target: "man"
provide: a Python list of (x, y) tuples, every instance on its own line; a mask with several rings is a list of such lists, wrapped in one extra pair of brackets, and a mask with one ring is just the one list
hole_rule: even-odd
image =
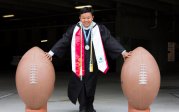
[(48, 58), (52, 60), (52, 57), (54, 54), (60, 57), (62, 57), (67, 49), (67, 47), (71, 45), (71, 51), (72, 69), (73, 73), (68, 86), (68, 96), (72, 103), (76, 104), (77, 99), (80, 105), (79, 110), (79, 112), (96, 112), (96, 111), (93, 106), (94, 99), (97, 81), (97, 78), (98, 68), (101, 72), (106, 73), (108, 69), (108, 65), (105, 52), (106, 53), (107, 53), (113, 58), (117, 58), (121, 53), (124, 59), (124, 60), (129, 57), (130, 57), (131, 53), (126, 51), (122, 46), (122, 45), (115, 40), (111, 35), (108, 29), (103, 25), (96, 24), (93, 20), (94, 18), (92, 9), (88, 8), (83, 8), (80, 13), (79, 22), (68, 29), (66, 33), (64, 33), (62, 38), (57, 42), (47, 54)]

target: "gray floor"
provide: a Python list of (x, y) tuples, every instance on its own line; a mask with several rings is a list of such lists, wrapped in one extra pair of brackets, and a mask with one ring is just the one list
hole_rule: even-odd
[[(120, 74), (119, 77), (118, 77), (113, 74), (109, 74), (106, 76), (100, 76), (100, 78), (98, 81), (97, 89), (96, 94), (94, 105), (97, 112), (127, 112), (127, 101), (122, 92), (122, 90), (120, 86)], [(151, 106), (151, 112), (179, 112), (179, 78), (175, 77), (168, 77), (170, 78), (166, 78), (162, 79), (161, 83), (161, 87), (158, 95)], [(0, 79), (0, 112), (24, 112), (24, 108), (25, 106), (24, 104), (18, 95), (16, 90), (15, 83), (15, 73), (13, 72), (2, 72), (0, 75), (2, 76)], [(55, 74), (57, 75), (56, 79), (55, 88), (53, 93), (49, 100), (48, 105), (48, 112), (78, 112), (78, 103), (77, 105), (73, 105), (68, 99), (66, 92), (67, 92), (68, 74), (69, 73), (63, 73), (59, 72)]]

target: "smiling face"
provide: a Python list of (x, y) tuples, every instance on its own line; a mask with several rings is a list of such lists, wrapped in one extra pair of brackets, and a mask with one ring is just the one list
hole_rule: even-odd
[(89, 27), (92, 22), (94, 17), (91, 12), (87, 12), (82, 14), (81, 13), (80, 18), (79, 16), (81, 23), (82, 21), (83, 26), (87, 28), (88, 27)]

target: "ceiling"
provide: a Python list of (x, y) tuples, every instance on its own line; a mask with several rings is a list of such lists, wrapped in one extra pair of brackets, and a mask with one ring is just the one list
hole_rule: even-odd
[(16, 17), (14, 19), (30, 18), (46, 16), (63, 15), (68, 14), (72, 14), (76, 12), (77, 12), (74, 8), (74, 6), (84, 4), (92, 4), (95, 9), (96, 10), (115, 9), (117, 3), (133, 5), (135, 6), (147, 8), (152, 9), (166, 10), (166, 6), (167, 8), (169, 6), (173, 11), (178, 13), (179, 12), (178, 8), (179, 2), (178, 0), (142, 0), (144, 1), (138, 0), (0, 0), (0, 15), (9, 14), (13, 13)]
[(40, 17), (49, 16), (61, 15), (72, 14), (77, 12), (74, 8), (74, 6), (84, 4), (91, 4), (99, 9), (113, 8), (114, 5), (113, 4), (114, 2), (98, 0), (97, 1), (93, 0), (24, 0), (0, 0), (0, 14), (1, 16), (5, 14), (10, 14), (12, 13), (16, 15), (16, 19), (19, 18), (19, 19), (26, 18)]
[[(71, 19), (71, 15), (78, 16), (78, 10), (77, 10), (73, 7), (77, 5), (82, 5), (91, 4), (97, 13), (98, 12), (103, 12), (107, 14), (111, 14), (111, 12), (115, 12), (117, 9), (117, 7), (127, 7), (128, 10), (128, 6), (137, 7), (143, 9), (156, 10), (161, 11), (167, 14), (173, 14), (178, 16), (179, 14), (179, 1), (177, 0), (126, 0), (0, 0), (0, 28), (8, 28), (13, 26), (13, 24), (17, 24), (14, 27), (20, 26), (20, 24), (24, 26), (29, 23), (30, 25), (35, 22), (35, 24), (39, 24), (42, 20), (44, 23), (53, 22), (55, 18), (62, 23), (67, 24), (66, 21), (75, 21), (77, 20)], [(2, 18), (3, 14), (4, 16), (6, 14), (13, 14), (16, 16), (12, 18), (5, 18), (7, 19)], [(58, 21), (55, 21), (55, 25), (56, 23)]]

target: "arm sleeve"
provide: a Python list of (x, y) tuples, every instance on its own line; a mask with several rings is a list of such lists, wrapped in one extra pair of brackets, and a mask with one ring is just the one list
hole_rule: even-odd
[(113, 59), (114, 59), (116, 58), (124, 52), (125, 52), (125, 48), (122, 46), (120, 42), (119, 42), (111, 35), (109, 30), (103, 25), (99, 26), (101, 27), (100, 29), (101, 35), (103, 42), (104, 47), (108, 55)]
[(50, 51), (52, 52), (59, 57), (65, 56), (64, 55), (68, 48), (71, 44), (71, 42), (73, 31), (75, 26), (76, 25), (72, 26), (71, 27), (67, 29), (66, 33), (63, 34), (62, 38), (58, 40), (56, 44), (54, 45)]

